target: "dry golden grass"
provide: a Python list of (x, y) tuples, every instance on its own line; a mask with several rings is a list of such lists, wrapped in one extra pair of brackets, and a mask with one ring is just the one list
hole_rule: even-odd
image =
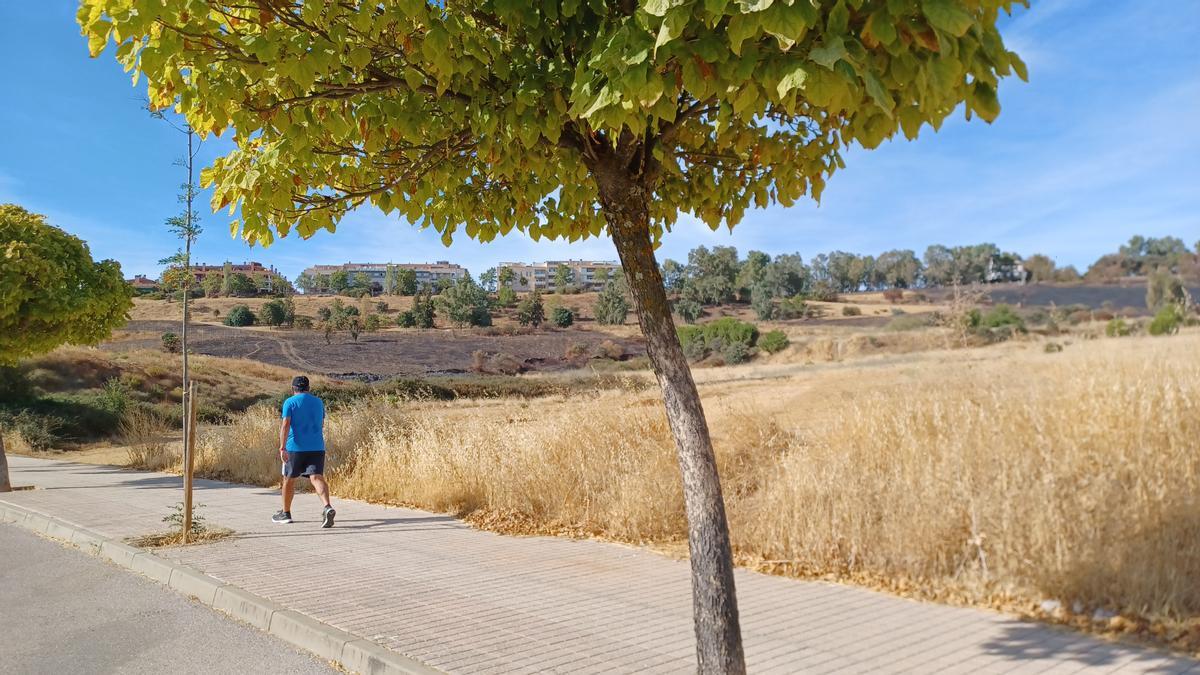
[[(1192, 332), (1175, 338), (1102, 340), (1069, 345), (1063, 353), (1045, 354), (1032, 341), (979, 350), (945, 351), (825, 367), (761, 366), (743, 379), (702, 378), (738, 560), (775, 573), (849, 580), (954, 602), (1030, 608), (1045, 597), (1080, 606), (1085, 617), (1098, 607), (1123, 613), (1110, 628), (1155, 632), (1158, 640), (1195, 651), (1200, 645), (1200, 336)], [(501, 531), (586, 535), (671, 547), (683, 540), (685, 525), (673, 448), (658, 399), (646, 393), (599, 392), (586, 398), (389, 405), (374, 402), (330, 420), (330, 475), (336, 494), (452, 512)], [(255, 411), (205, 436), (199, 462), (205, 474), (267, 485), (277, 482), (275, 411)]]
[(172, 434), (174, 430), (158, 416), (143, 409), (134, 408), (129, 410), (123, 415), (119, 429), (121, 443), (126, 447), (127, 457), (127, 465), (134, 468), (152, 471), (177, 470), (181, 460), (179, 444)]

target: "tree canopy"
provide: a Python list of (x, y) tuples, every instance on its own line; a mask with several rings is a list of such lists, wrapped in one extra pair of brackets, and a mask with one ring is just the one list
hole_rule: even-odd
[(44, 217), (13, 204), (2, 204), (0, 208), (0, 365), (11, 365), (21, 358), (49, 351), (63, 344), (94, 344), (108, 337), (114, 329), (124, 324), (132, 305), (133, 289), (124, 281), (119, 263), (109, 260), (94, 262), (84, 241), (47, 223)]
[(147, 83), (152, 106), (175, 106), (202, 135), (233, 131), (237, 147), (202, 174), (214, 190), (214, 207), (241, 208), (233, 227), (251, 242), (269, 243), (276, 235), (332, 230), (347, 211), (366, 203), (437, 230), (447, 244), (458, 231), (484, 241), (517, 229), (531, 235), (575, 239), (600, 234), (605, 224), (594, 174), (604, 165), (627, 167), (651, 190), (649, 227), (656, 240), (683, 208), (714, 227), (735, 225), (751, 205), (788, 204), (807, 194), (817, 199), (848, 143), (874, 147), (898, 132), (914, 139), (924, 124), (937, 128), (957, 106), (990, 122), (999, 113), (998, 80), (1013, 73), (1025, 78), (1025, 65), (1005, 47), (996, 26), (999, 10), (1011, 11), (1014, 0), (682, 0), (527, 2), (488, 0), (448, 5), (411, 0), (393, 3), (164, 3), (151, 0), (83, 0), (77, 16), (94, 56), (115, 42), (117, 59)]

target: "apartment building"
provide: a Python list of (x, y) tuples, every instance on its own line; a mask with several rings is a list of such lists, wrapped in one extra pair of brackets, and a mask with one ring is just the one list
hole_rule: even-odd
[(513, 285), (513, 289), (520, 292), (529, 292), (535, 289), (542, 291), (554, 290), (557, 270), (563, 264), (573, 272), (573, 284), (584, 291), (597, 291), (602, 289), (607, 279), (621, 269), (618, 262), (606, 261), (562, 260), (536, 263), (506, 262), (498, 264), (498, 269), (508, 267), (513, 271), (515, 279)]
[[(270, 275), (279, 275), (274, 267), (267, 267), (256, 261), (251, 261), (239, 264), (229, 264), (230, 272), (234, 274), (241, 273), (253, 279), (260, 279)], [(225, 263), (214, 265), (201, 263), (191, 265), (197, 283), (203, 282), (206, 277), (212, 274), (225, 274)]]
[(419, 287), (431, 287), (440, 280), (458, 280), (467, 274), (466, 268), (448, 261), (438, 261), (434, 263), (348, 263), (333, 265), (314, 265), (303, 272), (313, 277), (344, 271), (352, 275), (359, 273), (365, 274), (382, 289), (389, 265), (396, 269), (410, 269), (415, 272), (416, 280)]

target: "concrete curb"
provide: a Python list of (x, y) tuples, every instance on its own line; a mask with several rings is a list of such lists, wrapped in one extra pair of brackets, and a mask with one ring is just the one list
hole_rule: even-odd
[(0, 523), (8, 523), (74, 544), (84, 551), (150, 578), (198, 601), (202, 604), (269, 633), (291, 644), (363, 675), (437, 675), (441, 672), (416, 660), (287, 608), (237, 587), (229, 585), (190, 567), (161, 558), (149, 550), (137, 548), (74, 524), (26, 507), (0, 500)]

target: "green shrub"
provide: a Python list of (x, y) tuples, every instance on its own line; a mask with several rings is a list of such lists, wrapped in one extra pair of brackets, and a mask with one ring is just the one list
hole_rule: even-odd
[(773, 354), (781, 351), (789, 346), (790, 342), (785, 333), (779, 330), (772, 330), (762, 335), (758, 341), (758, 347), (765, 352), (769, 354)]
[(723, 345), (720, 352), (722, 357), (727, 364), (739, 364), (749, 360), (750, 348), (746, 343), (740, 342), (731, 342)]
[(517, 293), (509, 286), (503, 286), (497, 290), (497, 303), (502, 307), (512, 307), (516, 305), (518, 301)]
[(567, 308), (559, 306), (552, 309), (550, 317), (551, 324), (559, 328), (566, 328), (572, 325), (574, 321), (575, 315), (573, 311)]
[(678, 336), (685, 355), (689, 360), (696, 361), (704, 358), (707, 354), (702, 326), (682, 326), (678, 328)]
[(748, 347), (755, 346), (758, 336), (758, 331), (755, 325), (730, 317), (726, 317), (707, 323), (702, 326), (705, 343), (711, 348), (715, 340), (719, 340), (723, 346), (733, 343), (743, 343)]
[(990, 311), (980, 317), (977, 325), (985, 329), (1010, 328), (1017, 331), (1025, 332), (1025, 321), (1014, 311), (1012, 307), (1006, 304), (1000, 304), (991, 309)]
[(1109, 320), (1106, 326), (1105, 332), (1108, 337), (1122, 337), (1129, 336), (1132, 332), (1132, 327), (1122, 318), (1118, 317)]
[(161, 335), (161, 341), (162, 349), (167, 352), (172, 354), (181, 352), (181, 341), (179, 336), (172, 332), (166, 332)]
[(298, 316), (294, 321), (294, 326), (299, 329), (306, 330), (311, 330), (314, 326), (313, 318), (306, 316)]
[(1044, 353), (1058, 353), (1063, 351), (1063, 347), (1061, 344), (1054, 342), (1047, 342), (1044, 347)]
[(851, 306), (843, 306), (841, 311), (842, 315), (848, 317), (861, 316), (862, 314), (861, 309), (856, 306)]
[(1162, 336), (1171, 335), (1177, 333), (1184, 318), (1182, 309), (1179, 305), (1173, 304), (1167, 304), (1160, 309), (1155, 315), (1149, 325), (1148, 330), (1149, 334), (1153, 336)]
[(367, 316), (363, 325), (363, 329), (368, 332), (373, 332), (378, 330), (382, 327), (383, 323), (382, 317), (378, 314), (371, 314)]
[(224, 321), (224, 325), (235, 327), (243, 327), (255, 324), (257, 318), (247, 305), (237, 305), (230, 309)]
[(416, 326), (416, 316), (412, 310), (406, 310), (399, 313), (396, 321), (398, 327), (405, 328), (411, 328)]
[(629, 309), (628, 302), (625, 296), (624, 284), (609, 280), (598, 297), (594, 307), (595, 321), (601, 325), (624, 325)]
[(283, 325), (286, 321), (287, 317), (287, 310), (282, 300), (277, 299), (264, 303), (260, 310), (259, 317), (264, 324), (268, 326), (275, 327)]

